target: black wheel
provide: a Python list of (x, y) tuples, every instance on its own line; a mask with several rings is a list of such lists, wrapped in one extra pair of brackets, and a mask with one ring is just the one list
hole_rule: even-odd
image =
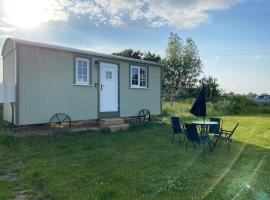
[(147, 109), (144, 109), (140, 110), (138, 117), (139, 121), (144, 122), (149, 122), (151, 119), (151, 115), (149, 110)]
[(68, 131), (71, 125), (71, 120), (69, 116), (65, 113), (57, 113), (53, 115), (50, 120), (50, 127), (52, 131), (52, 132), (57, 133), (64, 133)]
[(12, 123), (8, 123), (7, 126), (8, 129), (12, 132), (16, 132), (16, 130), (17, 126)]

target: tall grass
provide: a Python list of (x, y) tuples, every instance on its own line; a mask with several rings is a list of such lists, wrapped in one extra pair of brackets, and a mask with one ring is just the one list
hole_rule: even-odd
[[(213, 101), (207, 101), (207, 116), (211, 117), (212, 116), (238, 115), (255, 114), (270, 114), (270, 106), (268, 105), (259, 105), (253, 102), (244, 96), (236, 95), (228, 97), (217, 99)], [(176, 115), (180, 115), (183, 117), (188, 118), (192, 118), (192, 116), (189, 112), (190, 109), (194, 101), (194, 99), (179, 99), (175, 102), (174, 103), (172, 107), (170, 103), (171, 102), (164, 102), (163, 107), (163, 113), (162, 111), (163, 116)]]

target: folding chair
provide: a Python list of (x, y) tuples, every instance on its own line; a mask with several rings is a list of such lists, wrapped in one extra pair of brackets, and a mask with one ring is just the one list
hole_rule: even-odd
[[(220, 118), (210, 118), (211, 123), (212, 122), (216, 122), (219, 124), (214, 124), (209, 126), (209, 132), (208, 132), (210, 136), (212, 135), (215, 139), (215, 141), (210, 140), (213, 145), (212, 149), (212, 151), (220, 140), (221, 138), (221, 133), (223, 122), (224, 121)], [(221, 141), (223, 141), (222, 139)]]
[(199, 135), (197, 129), (196, 125), (194, 124), (185, 124), (186, 140), (186, 153), (187, 151), (189, 141), (191, 143), (192, 143), (194, 148), (196, 149), (196, 144), (203, 144), (203, 155), (205, 151), (205, 145), (207, 138), (208, 140), (208, 135)]
[(226, 144), (228, 152), (230, 151), (232, 141), (232, 137), (237, 128), (238, 128), (239, 124), (238, 122), (233, 129), (231, 130), (233, 131), (223, 130), (222, 128), (221, 133), (221, 135), (220, 137), (222, 138), (219, 138), (226, 142)]
[(179, 138), (179, 141), (181, 145), (181, 135), (180, 137), (181, 133), (184, 137), (184, 142), (185, 140), (185, 133), (183, 131), (183, 127), (182, 129), (181, 123), (179, 117), (171, 117), (171, 121), (172, 135), (173, 133), (172, 137), (172, 141), (171, 139), (172, 145), (174, 140), (174, 135), (177, 134), (178, 134)]
[(209, 129), (209, 133), (212, 134), (219, 134), (221, 131), (223, 123), (223, 120), (220, 118), (210, 118), (211, 123), (212, 122), (216, 122), (219, 124), (211, 125), (210, 125)]

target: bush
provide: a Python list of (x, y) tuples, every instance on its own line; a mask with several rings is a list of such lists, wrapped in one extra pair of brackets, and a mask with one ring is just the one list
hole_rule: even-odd
[(251, 108), (257, 105), (246, 97), (239, 95), (232, 95), (234, 96), (223, 97), (223, 99), (218, 101), (215, 104), (215, 109), (224, 114), (234, 114), (249, 113)]
[[(212, 101), (207, 100), (207, 115), (208, 117), (215, 116), (230, 115), (249, 114), (270, 114), (270, 106), (264, 105), (259, 105), (255, 103), (245, 96), (239, 95), (225, 95), (221, 97)], [(187, 118), (193, 117), (194, 116), (189, 113), (189, 111), (194, 101), (194, 99), (179, 99), (173, 104), (172, 108), (169, 102), (164, 102), (163, 106), (163, 110), (162, 113), (164, 117), (167, 117), (172, 115), (181, 116)]]

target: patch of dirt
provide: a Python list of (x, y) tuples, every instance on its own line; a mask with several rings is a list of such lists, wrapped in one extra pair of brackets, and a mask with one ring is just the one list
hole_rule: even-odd
[(27, 198), (27, 196), (26, 191), (20, 191), (16, 192), (16, 194), (14, 200), (26, 200)]
[(16, 181), (17, 179), (17, 178), (16, 174), (10, 173), (6, 173), (8, 174), (2, 175), (0, 177), (0, 181)]
[[(10, 135), (23, 136), (39, 135), (46, 136), (53, 136), (56, 134), (54, 133), (53, 133), (50, 127), (50, 124), (39, 124), (35, 125), (29, 125), (17, 127), (14, 132), (8, 130), (10, 129), (6, 129), (8, 133), (12, 134)], [(75, 121), (71, 122), (71, 126), (69, 130), (69, 132), (76, 132), (90, 130), (96, 131), (99, 130), (99, 124), (98, 120), (86, 120), (82, 121)]]

